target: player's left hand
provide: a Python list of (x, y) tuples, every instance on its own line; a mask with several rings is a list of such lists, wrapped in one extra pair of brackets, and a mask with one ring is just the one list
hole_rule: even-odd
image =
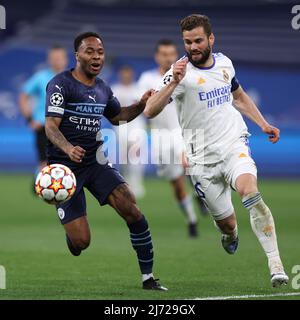
[(140, 102), (146, 104), (147, 100), (156, 92), (152, 89), (151, 89), (147, 91), (146, 91), (141, 98)]
[(280, 131), (279, 129), (268, 124), (263, 127), (262, 126), (262, 131), (267, 134), (269, 135), (269, 141), (273, 143), (275, 143), (279, 141), (280, 137)]
[(143, 111), (145, 107), (148, 99), (156, 92), (152, 89), (151, 89), (147, 91), (146, 91), (141, 98), (138, 104), (139, 108), (141, 108)]

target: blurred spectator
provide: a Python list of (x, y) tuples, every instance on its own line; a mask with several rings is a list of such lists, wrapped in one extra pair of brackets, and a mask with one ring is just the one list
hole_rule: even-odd
[(46, 156), (45, 149), (47, 140), (46, 138), (44, 125), (45, 119), (46, 87), (49, 81), (57, 74), (65, 70), (68, 64), (67, 52), (63, 47), (57, 46), (53, 46), (48, 52), (47, 60), (49, 67), (39, 71), (32, 75), (32, 77), (27, 80), (23, 86), (19, 99), (19, 104), (21, 112), (27, 123), (33, 131), (35, 135), (35, 139), (36, 147), (39, 159), (39, 170), (46, 165)]
[[(154, 118), (150, 120), (151, 129), (159, 129), (161, 133), (161, 138), (158, 146), (155, 146), (156, 151), (159, 155), (158, 157), (161, 162), (158, 166), (157, 174), (170, 182), (170, 185), (173, 190), (175, 198), (187, 219), (189, 235), (194, 238), (198, 235), (197, 226), (197, 217), (195, 213), (192, 198), (187, 191), (186, 182), (182, 162), (184, 151), (184, 146), (177, 114), (176, 106), (175, 102), (171, 102), (161, 113)], [(173, 42), (167, 39), (162, 39), (157, 43), (154, 57), (158, 66), (156, 69), (145, 71), (141, 76), (138, 82), (140, 91), (145, 91), (151, 89), (155, 89), (160, 82), (164, 74), (169, 70), (171, 66), (178, 58), (177, 48)], [(162, 133), (168, 134), (177, 143), (171, 143), (170, 146), (166, 146)], [(167, 164), (160, 160), (168, 157), (170, 155), (171, 162)], [(176, 131), (176, 139), (173, 137)]]
[[(119, 127), (115, 127), (116, 133), (118, 136), (119, 145), (127, 145), (126, 151), (122, 149), (119, 155), (122, 164), (121, 167), (121, 171), (132, 190), (137, 198), (143, 197), (145, 193), (143, 178), (144, 174), (144, 166), (142, 163), (132, 163), (132, 159), (128, 158), (131, 150), (139, 154), (140, 162), (143, 155), (140, 154), (140, 146), (146, 144), (145, 138), (146, 132), (146, 122), (145, 118), (142, 114), (132, 121)], [(138, 94), (137, 85), (134, 79), (134, 70), (129, 66), (123, 65), (118, 72), (118, 82), (114, 85), (112, 87), (114, 94), (118, 99), (122, 106), (129, 106), (138, 101), (139, 99)], [(125, 132), (124, 125), (127, 126), (127, 135), (123, 133)]]

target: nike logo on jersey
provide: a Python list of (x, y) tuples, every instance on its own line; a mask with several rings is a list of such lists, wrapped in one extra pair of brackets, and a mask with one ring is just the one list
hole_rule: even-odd
[(63, 87), (59, 87), (58, 85), (55, 85), (56, 88), (58, 88), (60, 92), (61, 92), (61, 91)]
[(95, 101), (96, 95), (93, 96), (95, 97), (93, 97), (89, 95), (89, 99), (93, 100), (96, 104), (96, 99)]

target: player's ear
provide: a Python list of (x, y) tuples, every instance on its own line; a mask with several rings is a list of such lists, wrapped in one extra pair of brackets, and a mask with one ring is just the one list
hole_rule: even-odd
[(78, 52), (75, 52), (75, 56), (77, 63), (79, 59), (79, 57)]
[(215, 37), (213, 33), (211, 33), (211, 35), (209, 37), (209, 44), (211, 48), (213, 46), (215, 41)]

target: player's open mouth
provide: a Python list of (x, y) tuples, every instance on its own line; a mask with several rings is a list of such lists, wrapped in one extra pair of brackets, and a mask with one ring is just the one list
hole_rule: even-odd
[(200, 52), (193, 52), (192, 55), (193, 57), (196, 56), (202, 55), (202, 53)]
[(99, 71), (99, 70), (101, 66), (101, 64), (97, 63), (93, 63), (90, 65), (93, 71)]

